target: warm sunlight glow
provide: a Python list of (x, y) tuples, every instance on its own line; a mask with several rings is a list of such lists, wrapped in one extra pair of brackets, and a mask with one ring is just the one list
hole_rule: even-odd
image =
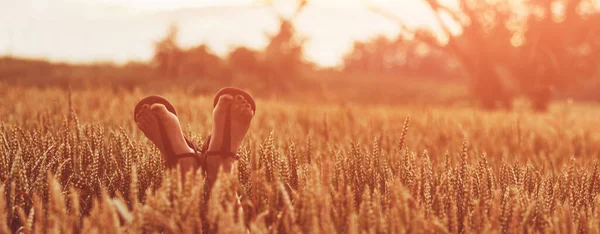
[[(277, 4), (295, 3), (293, 0), (273, 0), (269, 1), (251, 0), (172, 0), (168, 1), (162, 0), (93, 0), (95, 1), (113, 4), (127, 7), (138, 10), (157, 10), (174, 9), (192, 7), (219, 6), (244, 5), (256, 5), (263, 4), (266, 2), (271, 2)], [(388, 0), (309, 0), (308, 2), (313, 5), (336, 7), (341, 7), (345, 8), (350, 7), (364, 7), (365, 5), (372, 4), (376, 5), (393, 3), (400, 1)], [(412, 4), (416, 1), (411, 0), (407, 1), (403, 1), (402, 4), (414, 5)]]
[(18, 233), (326, 233), (600, 233), (600, 32), (600, 0), (0, 0), (0, 229), (0, 233)]
[[(205, 43), (213, 51), (221, 56), (225, 56), (233, 46), (242, 45), (257, 49), (263, 48), (267, 43), (265, 32), (274, 32), (277, 28), (277, 14), (290, 15), (289, 12), (294, 12), (295, 0), (272, 0), (274, 8), (266, 7), (265, 3), (270, 1), (252, 0), (92, 0), (87, 1), (67, 0), (23, 0), (11, 2), (0, 1), (0, 22), (7, 22), (0, 25), (0, 54), (47, 58), (57, 61), (87, 62), (100, 60), (121, 63), (131, 60), (149, 60), (152, 55), (152, 43), (164, 35), (170, 23), (178, 23), (180, 30), (178, 40), (182, 46), (189, 46)], [(398, 26), (393, 22), (369, 10), (368, 6), (375, 6), (388, 10), (411, 26), (421, 26), (432, 27), (436, 24), (431, 12), (426, 7), (423, 0), (309, 0), (308, 7), (293, 21), (299, 34), (308, 38), (305, 49), (307, 59), (325, 66), (339, 65), (344, 54), (350, 50), (354, 41), (359, 40), (363, 41), (381, 34), (392, 37), (398, 33)]]
[(250, 0), (200, 0), (202, 1), (194, 0), (168, 0), (170, 1), (162, 0), (94, 0), (101, 2), (124, 6), (138, 10), (159, 10), (174, 9), (192, 7), (217, 6), (236, 5), (247, 4), (251, 4), (256, 1)]

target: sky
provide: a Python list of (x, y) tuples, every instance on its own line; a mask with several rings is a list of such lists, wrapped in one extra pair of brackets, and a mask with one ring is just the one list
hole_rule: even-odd
[[(293, 11), (293, 4), (279, 0), (274, 8), (265, 7), (252, 0), (57, 0), (0, 0), (0, 55), (9, 55), (24, 57), (42, 58), (54, 61), (83, 63), (100, 61), (122, 63), (134, 60), (148, 61), (152, 57), (153, 43), (163, 37), (170, 23), (178, 23), (180, 30), (179, 43), (186, 48), (205, 42), (217, 55), (224, 56), (236, 46), (245, 46), (257, 49), (264, 47), (268, 41), (264, 33), (275, 33), (278, 25), (275, 12), (285, 14)], [(308, 39), (305, 49), (306, 58), (322, 66), (335, 66), (340, 64), (342, 56), (349, 51), (354, 40), (365, 40), (381, 34), (391, 37), (398, 33), (398, 28), (394, 23), (371, 11), (366, 6), (367, 2), (393, 12), (410, 25), (419, 26), (431, 26), (435, 24), (430, 13), (421, 0), (312, 0), (303, 12), (294, 21), (298, 32)]]
[[(170, 1), (162, 0), (90, 0), (96, 2), (124, 6), (143, 11), (150, 11), (172, 9), (196, 7), (215, 6), (247, 5), (259, 4), (262, 2), (266, 2), (267, 0), (259, 1), (261, 0), (168, 0)], [(309, 3), (313, 5), (343, 7), (361, 7), (367, 3), (378, 4), (394, 3), (394, 0), (309, 0)], [(283, 1), (272, 0), (271, 2), (280, 3), (293, 2), (293, 0)], [(395, 0), (397, 2), (403, 0)], [(408, 2), (415, 2), (409, 0)]]

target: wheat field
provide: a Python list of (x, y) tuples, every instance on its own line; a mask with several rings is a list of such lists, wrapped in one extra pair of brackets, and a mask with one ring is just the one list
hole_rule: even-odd
[[(240, 153), (242, 157), (237, 163), (234, 176), (222, 174), (209, 194), (203, 185), (202, 173), (188, 173), (183, 181), (176, 171), (164, 170), (160, 153), (136, 128), (131, 112), (137, 100), (152, 93), (103, 89), (69, 91), (55, 88), (29, 88), (0, 85), (0, 98), (0, 233), (600, 233), (600, 185), (598, 157), (600, 151), (599, 108), (582, 104), (555, 103), (549, 113), (532, 113), (525, 110), (486, 112), (472, 108), (306, 103), (257, 99), (258, 110)], [(211, 96), (191, 96), (174, 91), (160, 94), (175, 104), (185, 133), (200, 145), (211, 129)]]

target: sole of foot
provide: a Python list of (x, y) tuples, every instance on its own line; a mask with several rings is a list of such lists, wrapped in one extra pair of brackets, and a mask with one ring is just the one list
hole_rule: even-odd
[[(154, 143), (162, 153), (163, 157), (173, 157), (176, 155), (195, 152), (194, 150), (187, 145), (179, 120), (176, 115), (172, 113), (162, 104), (154, 104), (150, 105), (144, 105), (136, 116), (136, 123), (138, 127), (150, 141)], [(162, 132), (162, 134), (166, 134), (172, 149), (174, 155), (167, 155), (168, 151), (165, 147), (159, 126), (159, 121), (163, 126), (165, 132)]]
[[(243, 96), (239, 95), (233, 96), (225, 93), (224, 95), (220, 96), (216, 105), (213, 111), (213, 128), (210, 143), (208, 149), (210, 151), (219, 151), (222, 149), (223, 141), (225, 134), (226, 117), (229, 111), (231, 124), (230, 143), (229, 149), (235, 153), (241, 145), (241, 144), (249, 129), (254, 113), (248, 101)], [(233, 158), (214, 155), (215, 156), (210, 156), (206, 159), (207, 165), (207, 174), (209, 182), (212, 184), (216, 178), (217, 173), (221, 169), (225, 172), (230, 172), (232, 165), (235, 160)]]

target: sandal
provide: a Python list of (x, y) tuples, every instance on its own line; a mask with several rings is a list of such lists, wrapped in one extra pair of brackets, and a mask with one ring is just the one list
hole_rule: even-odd
[[(184, 138), (188, 146), (194, 150), (194, 153), (187, 153), (175, 155), (171, 142), (168, 138), (164, 127), (162, 123), (158, 120), (159, 130), (166, 155), (165, 160), (165, 164), (167, 168), (174, 168), (177, 164), (179, 159), (189, 157), (193, 157), (200, 163), (199, 157), (200, 153), (200, 148), (191, 141), (184, 135)], [(158, 103), (165, 105), (168, 111), (172, 113), (177, 116), (174, 106), (166, 99), (160, 96), (153, 95), (144, 98), (137, 103), (134, 110), (134, 122), (137, 115), (144, 105), (150, 105)]]
[[(211, 135), (209, 135), (205, 142), (201, 151), (205, 155), (203, 165), (202, 163), (203, 168), (207, 168), (207, 160), (206, 160), (208, 156), (214, 156), (231, 157), (236, 160), (239, 160), (239, 155), (235, 152), (231, 152), (231, 114), (228, 110), (226, 117), (224, 129), (224, 134), (220, 151), (208, 151), (208, 147), (211, 139)], [(246, 101), (250, 104), (255, 116), (256, 109), (256, 105), (254, 100), (252, 96), (248, 93), (240, 89), (231, 87), (227, 87), (222, 89), (215, 95), (213, 103), (213, 109), (217, 104), (220, 96), (227, 94), (231, 95), (234, 97), (238, 95), (243, 96)]]
[[(231, 120), (230, 111), (227, 112), (222, 146), (220, 151), (208, 151), (211, 138), (209, 134), (201, 149), (184, 135), (184, 138), (188, 146), (194, 150), (194, 153), (187, 153), (176, 155), (166, 134), (165, 133), (164, 127), (160, 121), (158, 122), (161, 139), (165, 148), (165, 152), (166, 156), (165, 163), (168, 168), (174, 168), (177, 164), (180, 158), (194, 157), (203, 169), (207, 169), (207, 156), (219, 155), (225, 157), (231, 157), (236, 160), (239, 160), (239, 155), (235, 152), (231, 152)], [(154, 95), (141, 99), (136, 105), (134, 111), (134, 120), (138, 113), (144, 105), (150, 105), (158, 103), (165, 105), (168, 111), (177, 116), (174, 106), (167, 100), (160, 96)], [(220, 96), (227, 94), (234, 96), (239, 95), (243, 96), (246, 101), (250, 104), (255, 115), (256, 109), (256, 105), (252, 96), (248, 93), (240, 89), (231, 87), (227, 87), (220, 90), (214, 97), (213, 108), (217, 105)], [(204, 159), (202, 163), (200, 160), (200, 155), (204, 155)]]

